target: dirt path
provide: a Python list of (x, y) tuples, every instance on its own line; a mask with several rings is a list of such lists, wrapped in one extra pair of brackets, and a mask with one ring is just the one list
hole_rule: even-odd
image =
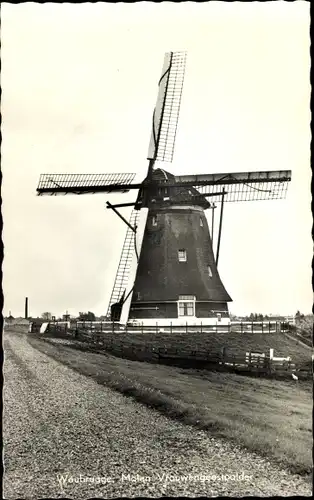
[(4, 334), (5, 363), (4, 368), (4, 498), (70, 497), (75, 498), (138, 496), (242, 496), (311, 495), (310, 485), (305, 479), (278, 468), (258, 456), (247, 453), (221, 440), (212, 438), (206, 433), (168, 419), (157, 412), (96, 383), (91, 379), (75, 372), (35, 349), (29, 344), (25, 335), (9, 332)]

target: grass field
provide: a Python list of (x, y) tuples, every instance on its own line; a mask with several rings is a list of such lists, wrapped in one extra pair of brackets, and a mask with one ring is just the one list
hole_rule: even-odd
[(126, 333), (120, 332), (99, 334), (99, 338), (101, 338), (105, 341), (127, 344), (132, 344), (136, 346), (157, 349), (161, 347), (186, 351), (206, 351), (213, 354), (220, 354), (222, 347), (226, 347), (229, 354), (244, 354), (248, 351), (259, 352), (269, 354), (270, 348), (274, 348), (274, 356), (291, 356), (293, 362), (300, 363), (311, 360), (311, 350), (307, 347), (290, 338), (283, 333), (260, 333), (242, 332), (218, 333), (214, 332), (206, 333), (197, 332), (189, 333), (163, 332), (157, 333), (156, 332), (130, 332)]
[(252, 451), (275, 460), (295, 473), (310, 474), (312, 465), (312, 384), (307, 381), (301, 382), (258, 379), (227, 373), (210, 372), (198, 370), (189, 370), (122, 359), (106, 354), (100, 354), (75, 350), (70, 345), (63, 345), (65, 339), (51, 339), (44, 340), (31, 336), (28, 341), (35, 347), (81, 373), (94, 378), (99, 383), (104, 384), (164, 413), (170, 417), (209, 431), (212, 435), (228, 439)]

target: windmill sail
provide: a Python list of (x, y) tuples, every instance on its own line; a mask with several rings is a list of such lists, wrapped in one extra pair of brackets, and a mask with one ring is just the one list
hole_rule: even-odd
[(142, 208), (139, 212), (139, 216), (137, 219), (137, 229), (135, 234), (134, 249), (128, 277), (128, 284), (126, 289), (125, 300), (123, 304), (121, 313), (120, 322), (122, 324), (126, 324), (128, 320), (129, 314), (133, 293), (133, 289), (136, 277), (138, 267), (138, 263), (140, 256), (143, 243), (144, 234), (148, 215), (148, 208)]
[(227, 202), (267, 200), (285, 198), (288, 186), (288, 183), (291, 179), (291, 171), (282, 170), (278, 171), (267, 171), (251, 172), (231, 173), (191, 175), (175, 176), (174, 186), (179, 186), (188, 188), (190, 186), (197, 190), (199, 195), (205, 196), (210, 196), (210, 202), (220, 201), (222, 192), (225, 191), (224, 201)]
[[(111, 306), (116, 303), (118, 303), (121, 299), (126, 290), (128, 282), (130, 269), (132, 261), (134, 251), (135, 237), (135, 233), (128, 226), (126, 233), (118, 267), (108, 307), (107, 317), (111, 315)], [(139, 216), (139, 212), (133, 209), (132, 211), (129, 222), (131, 226), (135, 227), (137, 224), (137, 220)]]
[(37, 194), (41, 195), (76, 194), (87, 194), (101, 192), (101, 193), (120, 192), (127, 192), (131, 189), (138, 189), (141, 185), (131, 184), (137, 174), (131, 173), (114, 173), (110, 174), (42, 174), (40, 177), (37, 189)]
[(168, 162), (172, 162), (178, 120), (180, 108), (186, 61), (186, 52), (171, 52), (165, 54), (164, 64), (161, 77), (159, 83), (159, 89), (156, 106), (153, 115), (153, 120), (151, 137), (149, 146), (148, 157), (149, 160), (156, 160)]

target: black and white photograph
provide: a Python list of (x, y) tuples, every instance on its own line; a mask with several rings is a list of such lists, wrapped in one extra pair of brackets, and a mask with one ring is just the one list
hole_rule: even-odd
[(229, 497), (312, 496), (312, 431), (313, 331), (311, 168), (310, 2), (234, 2), (36, 3), (1, 3), (2, 117), (1, 175), (3, 263), (3, 499), (38, 498)]

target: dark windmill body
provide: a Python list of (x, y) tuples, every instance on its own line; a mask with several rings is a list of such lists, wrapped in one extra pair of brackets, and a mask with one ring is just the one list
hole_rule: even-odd
[[(141, 253), (139, 259), (130, 309), (129, 318), (147, 322), (159, 320), (163, 322), (169, 320), (174, 323), (182, 321), (205, 322), (211, 318), (225, 320), (229, 317), (227, 303), (231, 299), (220, 280), (215, 261), (205, 210), (211, 206), (205, 197), (198, 194), (197, 190), (184, 188), (170, 187), (159, 187), (151, 198)], [(156, 169), (153, 175), (153, 180), (166, 181), (174, 180), (174, 176), (161, 169)]]
[[(171, 323), (210, 324), (217, 321), (229, 322), (228, 303), (232, 300), (222, 284), (217, 268), (219, 253), (223, 208), (225, 202), (277, 199), (284, 197), (291, 177), (291, 171), (273, 171), (175, 176), (159, 166), (155, 169), (155, 162), (172, 162), (184, 75), (186, 54), (178, 52), (166, 54), (161, 78), (159, 82), (159, 92), (153, 118), (152, 134), (148, 154), (149, 165), (146, 179), (141, 183), (133, 183), (135, 174), (60, 174), (42, 174), (37, 190), (38, 194), (68, 194), (125, 192), (134, 189), (138, 191), (136, 202), (112, 205), (107, 201), (107, 207), (113, 210), (127, 225), (127, 231), (108, 308), (108, 315), (112, 320), (125, 324), (129, 321), (140, 321), (146, 324), (159, 322), (163, 324)], [(209, 230), (205, 210), (214, 208), (216, 202), (221, 206), (217, 247), (215, 256), (213, 249), (213, 227)], [(125, 219), (118, 209), (130, 205), (134, 207), (129, 222)]]

